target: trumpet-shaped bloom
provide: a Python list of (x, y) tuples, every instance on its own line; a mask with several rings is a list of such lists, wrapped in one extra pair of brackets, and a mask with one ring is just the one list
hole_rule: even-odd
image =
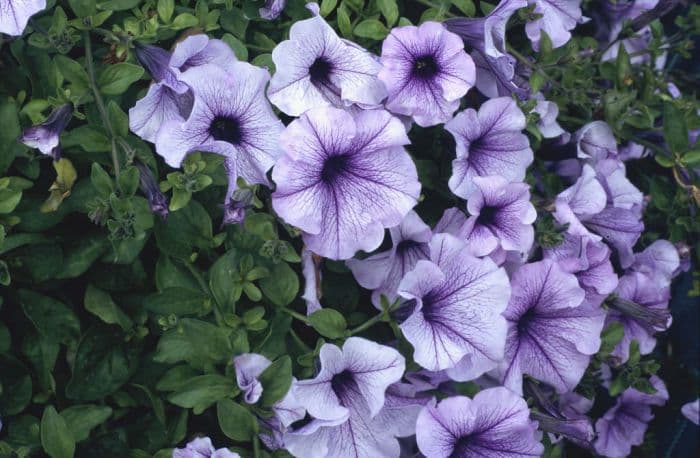
[(560, 224), (568, 224), (567, 231), (573, 235), (586, 236), (590, 235), (582, 221), (587, 219), (603, 211), (606, 205), (606, 196), (605, 191), (602, 185), (596, 177), (595, 171), (590, 165), (586, 164), (583, 168), (582, 174), (572, 186), (566, 189), (559, 194), (556, 199), (554, 217)]
[(504, 361), (499, 369), (505, 386), (517, 392), (522, 392), (523, 373), (552, 385), (559, 394), (573, 390), (581, 379), (592, 355), (598, 351), (601, 342), (600, 337), (605, 317), (602, 309), (583, 304), (585, 294), (574, 275), (563, 271), (558, 265), (549, 260), (523, 265), (511, 277), (512, 296), (504, 315), (509, 324)]
[(546, 32), (549, 37), (554, 48), (562, 46), (570, 40), (571, 36), (570, 31), (575, 28), (577, 24), (585, 21), (580, 8), (581, 0), (529, 0), (530, 5), (535, 5), (534, 12), (542, 16), (539, 18), (527, 23), (525, 28), (527, 36), (531, 41), (535, 50), (539, 49), (539, 43), (542, 31)]
[(259, 9), (259, 15), (263, 18), (269, 20), (273, 20), (279, 17), (286, 6), (287, 0), (266, 0), (264, 7)]
[(289, 39), (278, 44), (272, 52), (272, 58), (276, 68), (267, 93), (271, 102), (282, 111), (291, 116), (298, 116), (308, 110), (316, 107), (331, 106), (341, 107), (353, 104), (364, 106), (377, 106), (386, 95), (385, 86), (376, 78), (381, 66), (374, 56), (358, 46), (340, 39), (335, 32), (318, 13), (318, 6), (314, 2), (310, 8), (314, 14), (312, 18), (294, 23), (290, 30)]
[(280, 137), (280, 143), (286, 154), (277, 163), (273, 171), (273, 178), (278, 187), (272, 197), (273, 208), (286, 222), (300, 228), (307, 248), (320, 255), (334, 259), (350, 259), (358, 250), (371, 251), (381, 245), (385, 228), (397, 226), (416, 203), (420, 189), (415, 166), (403, 146), (409, 142), (403, 124), (384, 110), (360, 110), (354, 114), (331, 107), (312, 109), (290, 124)]
[(60, 136), (72, 117), (73, 106), (70, 102), (55, 109), (43, 123), (25, 129), (22, 134), (18, 139), (21, 142), (30, 147), (39, 149), (42, 154), (50, 156), (55, 160), (59, 160), (61, 155)]
[(434, 125), (448, 121), (459, 106), (459, 101), (475, 83), (475, 66), (471, 58), (464, 50), (464, 42), (457, 36), (438, 23), (429, 21), (417, 26), (407, 26), (394, 28), (384, 41), (380, 60), (383, 67), (378, 76), (387, 87), (388, 95), (386, 106), (392, 112), (413, 117), (416, 123), (424, 127)]
[(209, 437), (200, 437), (193, 440), (186, 444), (185, 448), (179, 449), (177, 448), (173, 450), (173, 458), (241, 458), (237, 453), (232, 452), (226, 448), (215, 449)]
[(645, 433), (649, 422), (653, 419), (652, 406), (660, 406), (665, 404), (669, 396), (663, 381), (656, 376), (652, 376), (650, 380), (653, 386), (657, 391), (653, 394), (649, 394), (638, 391), (633, 388), (628, 388), (618, 397), (616, 405), (610, 409), (596, 422), (595, 426), (598, 437), (595, 443), (596, 452), (604, 456), (612, 458), (622, 458), (630, 455), (632, 445), (639, 445), (643, 443)]
[(450, 375), (458, 380), (471, 380), (496, 366), (502, 358), (507, 325), (501, 314), (507, 305), (510, 290), (507, 273), (488, 259), (479, 259), (471, 255), (464, 242), (448, 234), (436, 234), (430, 243), (430, 260), (419, 260), (414, 269), (405, 275), (399, 286), (399, 294), (406, 299), (415, 301), (413, 312), (400, 326), (405, 337), (414, 346), (414, 360), (428, 370), (436, 371), (455, 368)]
[(533, 162), (533, 154), (526, 136), (521, 132), (526, 126), (525, 116), (512, 99), (505, 97), (487, 100), (477, 111), (473, 109), (468, 109), (458, 114), (444, 126), (454, 136), (456, 143), (456, 159), (452, 162), (453, 172), (448, 184), (453, 193), (465, 199), (474, 191), (473, 177), (480, 176), (499, 175), (511, 182), (524, 180), (527, 167)]
[(267, 71), (242, 62), (229, 64), (234, 71), (229, 73), (214, 65), (192, 67), (182, 74), (181, 78), (193, 91), (195, 99), (191, 114), (185, 122), (169, 121), (160, 128), (156, 141), (156, 150), (172, 167), (178, 167), (188, 153), (195, 151), (211, 152), (224, 156), (229, 172), (229, 182), (236, 177), (243, 177), (247, 183), (269, 184), (266, 173), (273, 165), (280, 153), (277, 138), (283, 127), (263, 95), (264, 88), (269, 78)]
[(418, 446), (423, 455), (433, 458), (468, 457), (484, 456), (506, 458), (540, 457), (545, 449), (536, 438), (537, 423), (529, 419), (530, 412), (525, 400), (501, 386), (483, 390), (475, 395), (473, 399), (462, 396), (446, 398), (436, 405), (428, 405), (421, 412), (418, 418), (416, 429)]
[(432, 236), (431, 228), (425, 224), (415, 212), (410, 211), (399, 226), (389, 228), (392, 241), (392, 248), (364, 259), (350, 259), (346, 263), (361, 286), (373, 290), (372, 303), (379, 309), (381, 295), (385, 295), (390, 302), (396, 299), (398, 286), (405, 274), (414, 268), (419, 259), (429, 259), (429, 248), (428, 244)]
[(671, 280), (680, 272), (681, 262), (678, 250), (672, 243), (666, 240), (661, 239), (655, 241), (641, 252), (636, 254), (634, 262), (630, 269), (643, 273), (654, 280), (660, 287), (666, 287), (670, 286)]
[(31, 16), (32, 16), (46, 8), (46, 0), (0, 0), (0, 34), (6, 34), (12, 36), (20, 36), (23, 32)]
[(524, 183), (509, 183), (503, 178), (497, 175), (489, 177), (473, 177), (473, 183), (477, 189), (469, 196), (467, 208), (471, 216), (467, 220), (461, 231), (464, 235), (474, 254), (478, 256), (484, 256), (499, 248), (508, 251), (528, 252), (534, 241), (534, 229), (532, 225), (538, 213), (530, 202), (529, 186)]

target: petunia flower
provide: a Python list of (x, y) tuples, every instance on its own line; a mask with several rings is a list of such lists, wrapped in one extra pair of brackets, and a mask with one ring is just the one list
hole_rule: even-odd
[(683, 405), (681, 409), (682, 414), (689, 420), (695, 424), (700, 426), (700, 399), (696, 399), (695, 401), (690, 402)]
[(596, 171), (589, 165), (585, 163), (581, 175), (574, 184), (557, 195), (555, 202), (554, 218), (562, 225), (568, 225), (567, 230), (571, 234), (579, 236), (590, 236), (589, 230), (583, 225), (584, 221), (600, 213), (605, 208), (607, 199), (605, 190), (600, 182), (596, 177)]
[(538, 93), (538, 101), (532, 111), (539, 115), (539, 119), (537, 125), (541, 133), (544, 138), (555, 138), (560, 136), (565, 133), (565, 132), (558, 123), (556, 119), (559, 113), (559, 109), (556, 103), (545, 100), (542, 95)]
[(534, 5), (534, 13), (543, 16), (527, 23), (525, 27), (526, 33), (533, 45), (533, 49), (538, 50), (542, 31), (546, 32), (550, 39), (553, 48), (557, 48), (567, 43), (571, 37), (571, 30), (575, 28), (577, 24), (584, 23), (587, 19), (582, 16), (581, 7), (581, 0), (528, 0), (529, 5)]
[(307, 310), (307, 316), (321, 309), (320, 298), (322, 275), (320, 269), (320, 259), (309, 250), (304, 247), (301, 254), (302, 273), (304, 278), (305, 284), (304, 291), (302, 298), (306, 302)]
[(504, 360), (498, 371), (505, 386), (517, 392), (522, 392), (523, 373), (550, 384), (560, 394), (574, 389), (583, 375), (592, 355), (598, 351), (605, 315), (600, 307), (593, 307), (584, 303), (585, 294), (574, 275), (563, 271), (556, 263), (547, 259), (522, 266), (511, 277), (512, 296), (504, 315), (509, 325)]
[(678, 249), (673, 244), (666, 240), (661, 239), (655, 241), (641, 252), (636, 254), (633, 265), (629, 269), (646, 274), (650, 278), (661, 288), (670, 286), (671, 280), (680, 272), (681, 262)]
[(244, 353), (233, 358), (238, 387), (242, 390), (245, 402), (249, 404), (255, 404), (259, 399), (263, 392), (263, 387), (257, 378), (273, 363), (264, 356), (254, 353)]
[(634, 214), (641, 219), (644, 202), (644, 197), (641, 191), (629, 181), (626, 175), (626, 169), (624, 163), (617, 159), (605, 159), (595, 163), (596, 175), (606, 192), (608, 206), (630, 210)]
[(66, 103), (55, 109), (51, 113), (43, 123), (25, 129), (18, 139), (19, 141), (32, 148), (37, 148), (43, 154), (51, 157), (55, 160), (59, 160), (61, 156), (60, 136), (72, 117), (73, 107), (72, 103)]
[(243, 62), (235, 62), (229, 65), (234, 70), (230, 74), (214, 64), (192, 67), (182, 74), (181, 78), (193, 91), (195, 99), (191, 114), (185, 122), (168, 121), (159, 130), (156, 141), (156, 150), (171, 167), (179, 167), (186, 155), (194, 151), (210, 152), (224, 156), (229, 172), (229, 182), (236, 177), (241, 177), (248, 183), (268, 184), (266, 173), (273, 165), (280, 153), (277, 138), (283, 126), (262, 94), (269, 77), (268, 71)]
[(527, 138), (522, 132), (526, 124), (525, 116), (512, 99), (507, 97), (501, 97), (486, 101), (477, 111), (473, 109), (468, 109), (458, 114), (444, 126), (454, 136), (456, 143), (456, 158), (452, 164), (453, 172), (448, 183), (451, 191), (458, 196), (467, 199), (474, 189), (473, 177), (480, 176), (499, 175), (511, 182), (524, 180), (527, 167), (533, 162), (533, 154)]
[(277, 187), (272, 197), (273, 208), (288, 223), (302, 229), (305, 245), (312, 251), (322, 256), (334, 259), (349, 259), (359, 250), (370, 252), (381, 244), (384, 234), (384, 229), (398, 225), (416, 203), (421, 189), (415, 166), (403, 146), (409, 143), (403, 124), (384, 110), (360, 110), (354, 114), (330, 107), (323, 107), (309, 111), (289, 125), (280, 137), (280, 143), (286, 154), (277, 162), (272, 175)]
[(613, 134), (612, 130), (608, 124), (602, 121), (594, 121), (587, 124), (577, 131), (575, 135), (575, 140), (577, 147), (578, 157), (590, 161), (594, 163), (601, 160), (617, 156), (617, 143)]
[(314, 15), (311, 19), (294, 22), (289, 33), (289, 40), (282, 41), (273, 49), (272, 56), (276, 69), (267, 92), (270, 101), (283, 112), (291, 116), (297, 116), (314, 107), (332, 106), (342, 107), (354, 104), (372, 107), (377, 106), (386, 95), (385, 86), (376, 78), (381, 66), (374, 56), (358, 46), (340, 39), (335, 32), (319, 14), (317, 3), (307, 5)]
[(656, 389), (656, 393), (652, 394), (643, 393), (633, 388), (626, 389), (617, 399), (617, 403), (603, 415), (600, 419), (596, 421), (595, 428), (598, 435), (595, 444), (596, 452), (610, 458), (623, 458), (630, 454), (632, 446), (641, 445), (649, 422), (653, 419), (652, 406), (663, 406), (670, 397), (662, 380), (655, 375), (650, 378), (652, 386)]
[(462, 396), (455, 396), (444, 399), (436, 405), (428, 405), (421, 412), (417, 420), (416, 433), (418, 446), (423, 455), (434, 458), (490, 456), (504, 458), (540, 457), (545, 449), (536, 437), (537, 423), (529, 419), (530, 412), (526, 402), (522, 398), (502, 387), (496, 387), (483, 390), (475, 395), (473, 399)]
[(532, 225), (537, 217), (537, 213), (534, 207), (530, 202), (529, 186), (524, 183), (509, 183), (501, 176), (477, 177), (472, 180), (475, 187), (474, 192), (468, 198), (467, 206), (470, 216), (461, 230), (475, 255), (482, 256), (489, 254), (499, 248), (508, 251), (516, 251), (526, 254), (530, 249), (534, 241), (534, 229)]
[(432, 371), (451, 369), (450, 376), (461, 381), (471, 380), (494, 368), (502, 358), (507, 324), (501, 314), (505, 309), (509, 296), (509, 283), (507, 273), (489, 259), (479, 259), (471, 255), (465, 243), (448, 234), (436, 234), (430, 242), (430, 260), (419, 260), (414, 269), (405, 275), (398, 288), (399, 296), (416, 302), (413, 311), (400, 325), (405, 338), (414, 346), (414, 360), (423, 367)]
[(616, 297), (609, 301), (610, 309), (607, 319), (608, 323), (614, 321), (622, 324), (624, 329), (623, 337), (611, 354), (625, 363), (629, 357), (629, 350), (632, 340), (636, 340), (639, 345), (639, 352), (643, 355), (651, 353), (656, 345), (655, 333), (664, 331), (669, 328), (672, 322), (672, 317), (668, 307), (670, 292), (668, 286), (661, 286), (652, 278), (643, 273), (631, 271), (621, 277), (616, 292)]
[(29, 20), (32, 16), (46, 8), (46, 0), (0, 0), (0, 34), (6, 34), (12, 36), (21, 36)]
[(414, 434), (401, 416), (413, 410), (417, 416), (417, 410), (396, 399), (389, 388), (401, 379), (405, 368), (404, 358), (395, 350), (362, 338), (349, 337), (341, 348), (331, 344), (322, 345), (320, 352), (320, 371), (314, 379), (298, 381), (293, 389), (296, 397), (312, 418), (310, 422), (286, 434), (284, 440), (285, 446), (293, 455), (308, 457), (346, 457), (369, 456), (385, 457), (398, 456), (399, 445), (395, 437)]
[(392, 248), (364, 259), (351, 259), (345, 262), (353, 273), (354, 277), (362, 287), (373, 290), (372, 303), (379, 309), (381, 295), (385, 295), (390, 303), (396, 299), (398, 286), (405, 274), (414, 268), (419, 259), (429, 259), (429, 243), (432, 236), (431, 230), (414, 211), (410, 211), (399, 225), (390, 229)]
[(279, 17), (286, 6), (288, 0), (266, 0), (264, 6), (258, 10), (260, 17), (269, 20), (273, 20)]
[(169, 213), (168, 208), (168, 199), (161, 191), (151, 169), (140, 161), (133, 162), (139, 171), (139, 186), (148, 201), (150, 208), (153, 213), (158, 215), (161, 219), (165, 219)]
[(615, 290), (619, 281), (610, 260), (610, 249), (602, 242), (583, 236), (566, 233), (563, 241), (559, 246), (543, 249), (544, 258), (554, 260), (565, 271), (575, 275), (581, 288), (585, 291), (585, 300), (589, 305), (600, 306), (606, 297)]
[(216, 65), (226, 70), (235, 68), (236, 57), (228, 45), (220, 40), (210, 39), (204, 34), (190, 36), (176, 45), (173, 54), (153, 45), (136, 44), (135, 53), (138, 60), (151, 75), (154, 81), (146, 95), (129, 110), (129, 122), (130, 130), (143, 139), (155, 144), (158, 131), (168, 121), (184, 122), (190, 115), (194, 102), (194, 94), (182, 77), (182, 73), (194, 67), (209, 64)]
[(173, 458), (241, 458), (238, 454), (226, 448), (215, 449), (209, 437), (198, 437), (186, 444), (185, 448), (181, 449), (177, 448), (173, 450)]
[(437, 22), (428, 21), (418, 26), (406, 26), (394, 28), (384, 41), (380, 60), (382, 67), (378, 77), (386, 86), (388, 94), (386, 108), (392, 112), (412, 117), (417, 124), (423, 127), (431, 126), (448, 121), (459, 106), (459, 101), (475, 83), (475, 66), (471, 58), (464, 50), (464, 44), (461, 39)]
[(490, 98), (501, 96), (510, 96), (513, 92), (521, 99), (527, 98), (529, 92), (526, 85), (516, 79), (516, 59), (507, 52), (505, 31), (508, 21), (517, 10), (527, 5), (527, 0), (502, 0), (485, 18), (450, 18), (444, 22), (445, 27), (462, 38), (475, 63), (476, 69), (476, 87), (483, 94)]

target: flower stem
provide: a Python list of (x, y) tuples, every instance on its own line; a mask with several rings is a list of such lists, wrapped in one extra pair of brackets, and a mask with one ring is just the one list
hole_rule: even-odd
[(309, 318), (297, 312), (286, 307), (280, 307), (280, 309), (294, 318), (307, 324), (310, 324)]
[(385, 317), (385, 312), (383, 312), (377, 315), (376, 315), (370, 319), (354, 328), (348, 331), (350, 336), (354, 335), (363, 331), (371, 327), (380, 322), (384, 321)]

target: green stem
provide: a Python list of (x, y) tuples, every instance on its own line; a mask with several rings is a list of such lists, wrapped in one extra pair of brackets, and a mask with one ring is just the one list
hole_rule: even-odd
[(530, 60), (511, 46), (507, 46), (507, 51), (511, 54), (520, 62), (534, 71), (538, 73), (544, 77), (548, 81), (553, 85), (562, 90), (562, 85), (551, 77), (541, 68), (537, 65), (533, 64)]
[(449, 12), (449, 7), (446, 8), (445, 5), (437, 5), (432, 2), (428, 0), (416, 0), (417, 3), (439, 10), (444, 17), (455, 17), (455, 15)]
[(255, 435), (253, 439), (253, 454), (254, 458), (259, 458), (260, 456), (260, 447), (259, 440), (257, 435)]
[(116, 143), (116, 135), (113, 127), (110, 121), (104, 102), (97, 86), (95, 74), (91, 42), (89, 33), (85, 30), (84, 36), (87, 72), (89, 79), (89, 83), (94, 96), (97, 107), (103, 122), (109, 132), (111, 139), (111, 153), (115, 176), (118, 179), (120, 175), (120, 168)]
[(349, 335), (354, 335), (363, 331), (375, 325), (376, 324), (385, 320), (385, 312), (383, 312), (377, 315), (376, 315), (367, 321), (349, 331)]
[(310, 324), (309, 318), (297, 312), (286, 307), (280, 307), (281, 310), (294, 318), (307, 324)]

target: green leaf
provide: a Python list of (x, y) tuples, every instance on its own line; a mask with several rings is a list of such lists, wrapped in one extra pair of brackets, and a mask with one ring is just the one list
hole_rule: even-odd
[(97, 316), (103, 321), (108, 324), (116, 324), (120, 326), (124, 332), (129, 332), (133, 327), (133, 322), (114, 302), (109, 294), (97, 288), (90, 283), (85, 291), (84, 303), (86, 310)]
[(211, 405), (233, 394), (236, 388), (234, 380), (230, 377), (226, 377), (218, 374), (210, 374), (195, 377), (187, 381), (179, 390), (168, 396), (168, 401), (181, 407), (188, 408), (193, 408), (194, 414), (199, 414)]
[(343, 4), (337, 9), (336, 13), (337, 19), (337, 24), (340, 31), (344, 38), (349, 39), (353, 37), (352, 25), (348, 13)]
[(95, 0), (68, 0), (69, 5), (75, 14), (79, 17), (87, 17), (92, 15), (96, 13), (96, 4)]
[(474, 17), (476, 10), (473, 0), (451, 0), (451, 3), (458, 9), (468, 17)]
[(157, 11), (159, 16), (163, 21), (165, 23), (169, 23), (172, 17), (174, 10), (174, 0), (158, 0), (157, 7)]
[(190, 13), (181, 13), (173, 20), (172, 25), (173, 30), (179, 30), (191, 27), (198, 25), (199, 21), (195, 16)]
[(126, 137), (129, 131), (128, 118), (127, 114), (122, 110), (116, 102), (112, 100), (109, 103), (107, 108), (109, 120), (116, 134), (122, 137)]
[(92, 153), (111, 152), (111, 142), (105, 134), (87, 125), (83, 125), (64, 133), (64, 134), (61, 138), (62, 147), (67, 148), (75, 146), (79, 146), (86, 152)]
[(57, 67), (63, 75), (65, 79), (77, 87), (86, 89), (89, 88), (89, 78), (87, 73), (83, 66), (76, 61), (58, 53), (54, 58), (54, 61)]
[(185, 361), (196, 367), (203, 368), (207, 365), (229, 361), (233, 354), (227, 331), (211, 323), (194, 319), (185, 318), (179, 320), (179, 328), (166, 331), (158, 343), (154, 359), (157, 362), (169, 364)]
[(285, 306), (292, 302), (298, 293), (299, 287), (299, 282), (297, 274), (284, 261), (273, 265), (268, 276), (258, 281), (263, 293), (272, 303), (278, 306)]
[(41, 386), (45, 392), (55, 392), (56, 388), (54, 379), (52, 374), (60, 348), (59, 344), (31, 331), (22, 339), (22, 351), (34, 367), (37, 378)]
[(94, 233), (92, 234), (85, 234), (74, 242), (67, 245), (66, 254), (64, 257), (62, 269), (56, 274), (55, 278), (62, 279), (76, 278), (84, 274), (96, 260), (108, 250), (109, 246), (109, 241), (104, 234)]
[(75, 441), (80, 442), (89, 438), (91, 430), (103, 423), (112, 416), (113, 411), (111, 407), (107, 406), (100, 406), (92, 404), (84, 404), (80, 405), (73, 405), (61, 411), (60, 415), (64, 420)]
[(206, 249), (211, 247), (213, 234), (211, 218), (199, 201), (191, 200), (187, 206), (176, 212), (170, 213), (166, 221), (157, 221), (154, 231), (158, 245), (163, 253), (181, 259), (188, 259), (196, 248)]
[(209, 272), (210, 285), (211, 291), (217, 304), (224, 310), (233, 312), (235, 309), (235, 305), (240, 297), (241, 291), (237, 283), (240, 279), (240, 275), (238, 271), (239, 255), (236, 250), (230, 250), (218, 259), (211, 268)]
[(669, 102), (664, 103), (663, 120), (663, 124), (664, 138), (672, 153), (679, 154), (685, 152), (688, 148), (688, 132), (687, 123), (685, 117), (675, 104)]
[(354, 34), (360, 37), (367, 38), (379, 41), (384, 39), (389, 32), (387, 28), (379, 21), (375, 19), (365, 19), (357, 25), (354, 29)]
[(57, 412), (53, 406), (47, 406), (44, 410), (41, 421), (41, 441), (44, 451), (53, 458), (72, 458), (75, 451), (75, 442), (71, 433), (65, 421)]
[(690, 151), (683, 155), (682, 162), (686, 165), (693, 166), (700, 165), (700, 148), (697, 148)]
[(387, 26), (391, 26), (395, 24), (398, 19), (399, 12), (396, 0), (377, 0), (377, 4), (384, 17), (386, 21)]
[(144, 75), (144, 70), (141, 66), (128, 63), (119, 63), (106, 67), (99, 76), (97, 81), (99, 89), (103, 94), (110, 95), (118, 95), (123, 93), (129, 88), (131, 84), (139, 80)]
[(233, 51), (237, 58), (242, 61), (248, 61), (248, 51), (244, 43), (230, 33), (226, 33), (221, 37), (222, 41), (226, 42)]
[(257, 432), (258, 428), (256, 419), (253, 416), (247, 409), (229, 399), (225, 399), (217, 402), (217, 416), (221, 430), (228, 437), (237, 441), (248, 441), (252, 439)]
[(102, 2), (98, 3), (98, 8), (104, 11), (110, 10), (113, 11), (119, 11), (128, 10), (137, 7), (142, 0), (109, 0)]
[(290, 356), (286, 355), (273, 362), (258, 378), (263, 387), (263, 392), (260, 401), (262, 406), (269, 407), (282, 399), (288, 392), (291, 386), (292, 380), (292, 362)]
[(321, 3), (320, 8), (320, 12), (321, 16), (326, 17), (336, 8), (338, 1), (339, 0), (322, 0)]
[(178, 287), (169, 287), (158, 293), (155, 293), (145, 298), (143, 302), (145, 308), (149, 311), (154, 313), (163, 315), (174, 314), (179, 316), (197, 314), (205, 310), (205, 304), (208, 297), (201, 291)]
[(18, 106), (14, 99), (4, 96), (0, 96), (0, 126), (3, 126), (0, 130), (0, 173), (4, 173), (14, 160), (16, 156), (27, 148), (16, 140), (21, 133), (18, 115)]
[(621, 323), (614, 321), (601, 333), (601, 344), (599, 352), (601, 355), (606, 356), (610, 354), (622, 339), (624, 335), (624, 328)]
[(3, 416), (10, 416), (15, 415), (23, 411), (32, 399), (32, 379), (26, 367), (18, 360), (8, 355), (4, 355), (0, 354), (0, 385), (2, 389), (0, 392), (0, 410)]
[(319, 334), (332, 339), (340, 338), (344, 336), (347, 325), (346, 321), (342, 314), (335, 310), (330, 308), (324, 308), (315, 312), (308, 317), (311, 325)]
[(78, 339), (80, 332), (80, 324), (78, 319), (71, 309), (62, 303), (47, 296), (42, 295), (26, 289), (18, 290), (18, 294), (24, 313), (34, 325), (40, 334), (57, 343), (68, 343)]

